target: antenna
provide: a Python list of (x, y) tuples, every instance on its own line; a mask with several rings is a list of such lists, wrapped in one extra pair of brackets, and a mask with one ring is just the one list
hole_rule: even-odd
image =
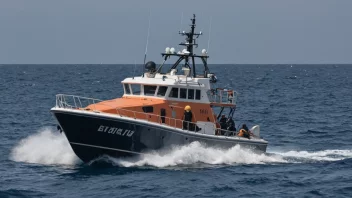
[(210, 41), (211, 29), (212, 19), (212, 15), (210, 18), (209, 32), (208, 44), (207, 48), (207, 52), (209, 52)]
[(134, 62), (133, 74), (132, 79), (134, 79), (135, 72), (136, 64), (136, 59)]
[(145, 64), (147, 53), (149, 40), (150, 30), (151, 15), (151, 11), (150, 10), (149, 17), (148, 30), (147, 39), (145, 52), (144, 59), (144, 64)]
[[(184, 13), (182, 11), (181, 15), (181, 19), (179, 33), (183, 32), (182, 31), (183, 19), (183, 17)], [(179, 48), (178, 46), (177, 48)], [(181, 50), (182, 50), (182, 49), (181, 48)]]
[(179, 32), (183, 31), (182, 30), (183, 20), (183, 13), (182, 11), (181, 18), (180, 28)]

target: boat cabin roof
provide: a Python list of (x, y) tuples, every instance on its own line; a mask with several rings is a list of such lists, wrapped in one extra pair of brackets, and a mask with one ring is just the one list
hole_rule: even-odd
[(134, 84), (151, 85), (155, 85), (172, 86), (170, 85), (177, 86), (184, 86), (201, 87), (206, 89), (210, 89), (210, 85), (209, 78), (195, 78), (183, 75), (178, 75), (162, 74), (158, 73), (151, 77), (149, 73), (145, 73), (144, 77), (139, 77), (127, 78), (122, 81), (122, 83)]

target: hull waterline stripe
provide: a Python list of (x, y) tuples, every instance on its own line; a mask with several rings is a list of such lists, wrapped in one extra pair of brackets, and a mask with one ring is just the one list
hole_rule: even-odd
[(72, 142), (69, 143), (71, 144), (78, 145), (82, 146), (91, 147), (103, 149), (110, 150), (118, 151), (123, 152), (129, 153), (142, 155), (146, 155), (147, 154), (136, 152), (130, 151), (119, 149), (112, 148), (108, 147), (99, 146), (87, 144)]

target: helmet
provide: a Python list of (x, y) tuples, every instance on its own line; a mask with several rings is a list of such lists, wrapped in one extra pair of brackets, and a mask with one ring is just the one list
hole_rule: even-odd
[(187, 106), (185, 106), (184, 110), (187, 111), (187, 112), (191, 110), (191, 108), (188, 104)]

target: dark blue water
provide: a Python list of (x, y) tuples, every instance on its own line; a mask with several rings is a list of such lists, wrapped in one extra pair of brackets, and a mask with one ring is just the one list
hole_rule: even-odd
[(120, 81), (133, 74), (133, 65), (1, 65), (0, 73), (0, 197), (133, 197), (238, 197), (352, 197), (352, 65), (212, 65), (211, 69), (217, 74), (221, 86), (234, 88), (240, 93), (236, 115), (238, 124), (244, 122), (248, 125), (260, 124), (262, 136), (269, 141), (268, 154), (258, 155), (237, 147), (227, 150), (219, 150), (212, 148), (206, 148), (197, 143), (177, 148), (166, 153), (155, 152), (153, 156), (122, 159), (104, 159), (88, 164), (83, 164), (75, 157), (64, 136), (55, 130), (55, 121), (49, 110), (55, 103), (55, 94), (62, 93), (105, 99), (120, 97), (122, 93)]

